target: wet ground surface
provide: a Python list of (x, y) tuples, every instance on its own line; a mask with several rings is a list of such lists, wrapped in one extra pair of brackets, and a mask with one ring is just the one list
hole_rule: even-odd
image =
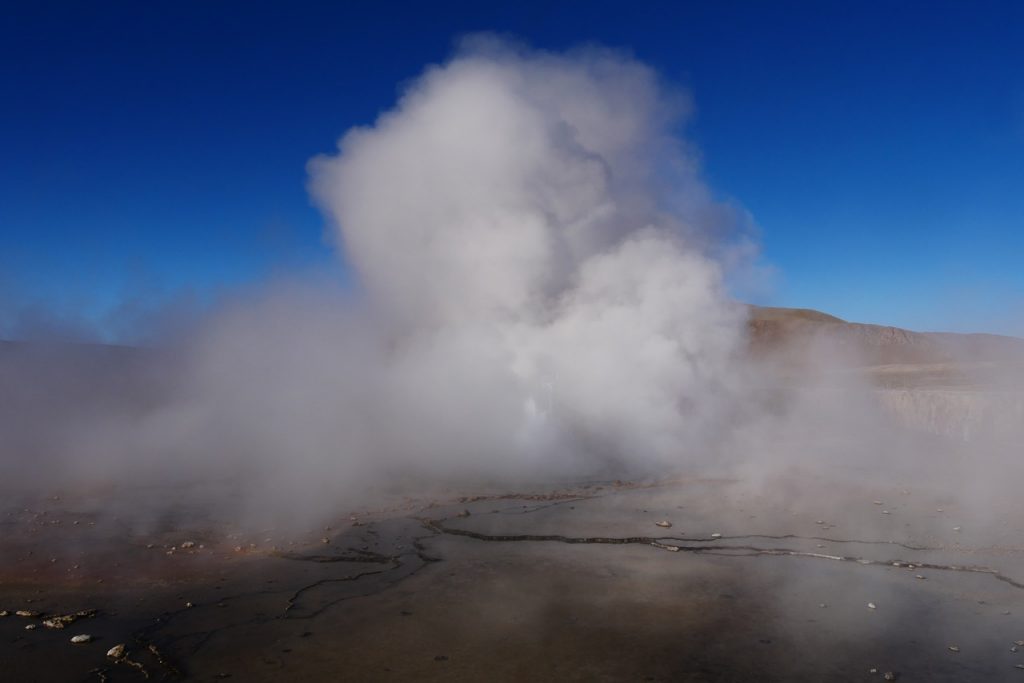
[[(510, 494), (456, 492), (427, 499), (406, 498), (349, 512), (318, 529), (238, 531), (215, 519), (185, 523), (173, 515), (143, 522), (94, 512), (95, 506), (68, 495), (16, 501), (3, 511), (0, 548), (0, 650), (0, 679), (21, 681), (262, 680), (560, 680), (613, 681), (886, 680), (955, 681), (1024, 680), (1024, 591), (1024, 510), (1002, 508), (998, 516), (909, 478), (870, 483), (791, 473), (766, 487), (732, 479), (678, 478), (641, 482), (599, 482)], [(96, 609), (57, 629), (45, 626), (45, 618)], [(116, 644), (125, 644), (124, 658), (106, 656)], [(93, 636), (87, 644), (69, 642), (78, 633)]]

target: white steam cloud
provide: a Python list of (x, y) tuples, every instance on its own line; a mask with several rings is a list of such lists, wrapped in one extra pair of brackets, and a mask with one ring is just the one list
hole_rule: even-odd
[[(313, 194), (337, 224), (349, 263), (357, 270), (388, 341), (381, 412), (398, 409), (395, 418), (420, 420), (449, 450), (455, 442), (483, 453), (504, 450), (506, 457), (549, 459), (559, 452), (600, 450), (665, 460), (679, 457), (685, 444), (719, 418), (743, 317), (725, 296), (719, 265), (704, 252), (714, 225), (702, 226), (698, 219), (721, 214), (673, 135), (682, 99), (664, 91), (650, 69), (617, 53), (593, 50), (564, 55), (531, 52), (480, 39), (447, 65), (428, 70), (372, 128), (352, 130), (341, 140), (339, 156), (314, 159), (310, 166)], [(435, 445), (414, 439), (381, 447), (436, 458)], [(660, 187), (667, 176), (679, 184)]]

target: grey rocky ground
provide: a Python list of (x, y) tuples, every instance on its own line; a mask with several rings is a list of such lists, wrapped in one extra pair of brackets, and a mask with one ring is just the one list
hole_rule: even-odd
[[(77, 511), (74, 499), (24, 501), (5, 511), (0, 609), (12, 613), (0, 619), (0, 667), (6, 680), (282, 680), (881, 680), (889, 671), (903, 681), (1024, 680), (1024, 603), (1024, 514), (1002, 505), (998, 517), (908, 473), (876, 481), (868, 474), (846, 471), (841, 480), (793, 470), (756, 486), (735, 478), (673, 478), (640, 482), (592, 482), (512, 494), (461, 491), (428, 499), (396, 498), (303, 533), (237, 532), (214, 519), (184, 528), (173, 519), (158, 520), (144, 532)], [(98, 611), (60, 630), (42, 626), (43, 618), (90, 609)], [(123, 642), (125, 658), (111, 659), (106, 652)], [(76, 633), (94, 636), (89, 643), (71, 644)], [(37, 617), (14, 616), (16, 609), (40, 613)]]

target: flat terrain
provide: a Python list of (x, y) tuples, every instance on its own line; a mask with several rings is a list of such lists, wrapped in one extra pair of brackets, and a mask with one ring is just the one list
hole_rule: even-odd
[[(736, 479), (682, 478), (643, 482), (593, 482), (531, 493), (459, 495), (428, 500), (396, 499), (378, 509), (354, 510), (331, 525), (304, 533), (235, 532), (214, 519), (182, 527), (171, 517), (156, 519), (145, 529), (87, 511), (90, 501), (72, 499), (25, 501), (3, 512), (1, 608), (13, 614), (0, 619), (0, 668), (6, 680), (282, 680), (623, 680), (678, 681), (733, 680), (881, 680), (885, 671), (921, 681), (1024, 680), (1024, 649), (1014, 645), (1024, 634), (1024, 510), (1003, 508), (997, 518), (907, 474), (880, 481), (852, 469), (840, 481), (798, 472), (752, 487)], [(41, 625), (46, 616), (95, 609), (97, 613), (58, 630)], [(113, 661), (104, 654), (118, 642), (127, 645), (127, 660)], [(68, 638), (80, 633), (95, 637), (91, 643), (71, 644)], [(39, 617), (14, 617), (14, 610), (38, 611)]]

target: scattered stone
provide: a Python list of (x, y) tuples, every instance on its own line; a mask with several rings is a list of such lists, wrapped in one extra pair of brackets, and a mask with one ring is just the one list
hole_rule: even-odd
[(678, 546), (661, 543), (656, 541), (652, 541), (651, 544), (654, 547), (664, 550), (672, 552), (676, 552), (680, 551), (680, 547)]
[(717, 533), (711, 533), (711, 538), (716, 539), (721, 538), (723, 534), (715, 532)]
[(73, 643), (78, 644), (91, 642), (93, 638), (91, 635), (85, 634), (79, 634), (71, 637), (70, 642)]
[(952, 529), (956, 532), (960, 532), (962, 527), (958, 526), (957, 526)]
[(320, 541), (324, 544), (328, 544), (330, 543), (330, 539), (326, 537), (322, 537)]
[(882, 514), (887, 514), (885, 515), (891, 514), (890, 511), (886, 510), (882, 510)]
[(126, 654), (126, 648), (125, 644), (117, 644), (111, 648), (107, 651), (106, 656), (115, 660), (123, 658)]
[(0, 610), (0, 617), (5, 617), (9, 616), (10, 613), (6, 610)]
[(82, 618), (90, 618), (96, 615), (97, 610), (91, 609), (63, 615), (58, 615), (45, 619), (42, 623), (45, 627), (53, 629), (62, 629), (78, 620)]
[(883, 504), (883, 502), (879, 500), (874, 500), (873, 503), (875, 505), (879, 505), (879, 506)]
[(1013, 666), (1018, 669), (1024, 669), (1024, 664), (1017, 664)]
[(868, 608), (873, 610), (876, 609), (876, 605), (872, 602), (868, 602), (867, 605)]
[(671, 522), (670, 522), (666, 520), (662, 520), (662, 521), (655, 522), (656, 526), (664, 528), (671, 528), (672, 526)]
[(1024, 647), (1024, 640), (1016, 640), (1018, 641), (1014, 641), (1014, 644), (1019, 647)]
[(949, 647), (948, 645), (948, 650), (955, 653), (959, 653), (960, 652), (960, 648), (959, 647), (954, 645), (950, 645)]
[(926, 577), (920, 574), (916, 574), (915, 577), (917, 579), (924, 580)]
[(827, 608), (827, 604), (825, 603), (819, 603), (818, 606), (820, 608)]
[(33, 630), (37, 628), (37, 624), (32, 623), (25, 626), (25, 630)]
[(870, 674), (875, 674), (877, 673), (877, 669), (876, 668), (872, 668), (868, 670)]
[(27, 610), (19, 610), (15, 612), (16, 616), (28, 618), (35, 618), (40, 617), (41, 613), (37, 611)]
[(180, 547), (183, 549), (189, 549), (194, 548), (196, 544), (192, 541), (186, 541), (182, 543), (181, 543)]
[(884, 673), (883, 679), (887, 681), (895, 681), (898, 677), (898, 673), (890, 671)]
[(195, 605), (191, 602), (186, 602), (185, 607), (187, 608), (191, 608)]

